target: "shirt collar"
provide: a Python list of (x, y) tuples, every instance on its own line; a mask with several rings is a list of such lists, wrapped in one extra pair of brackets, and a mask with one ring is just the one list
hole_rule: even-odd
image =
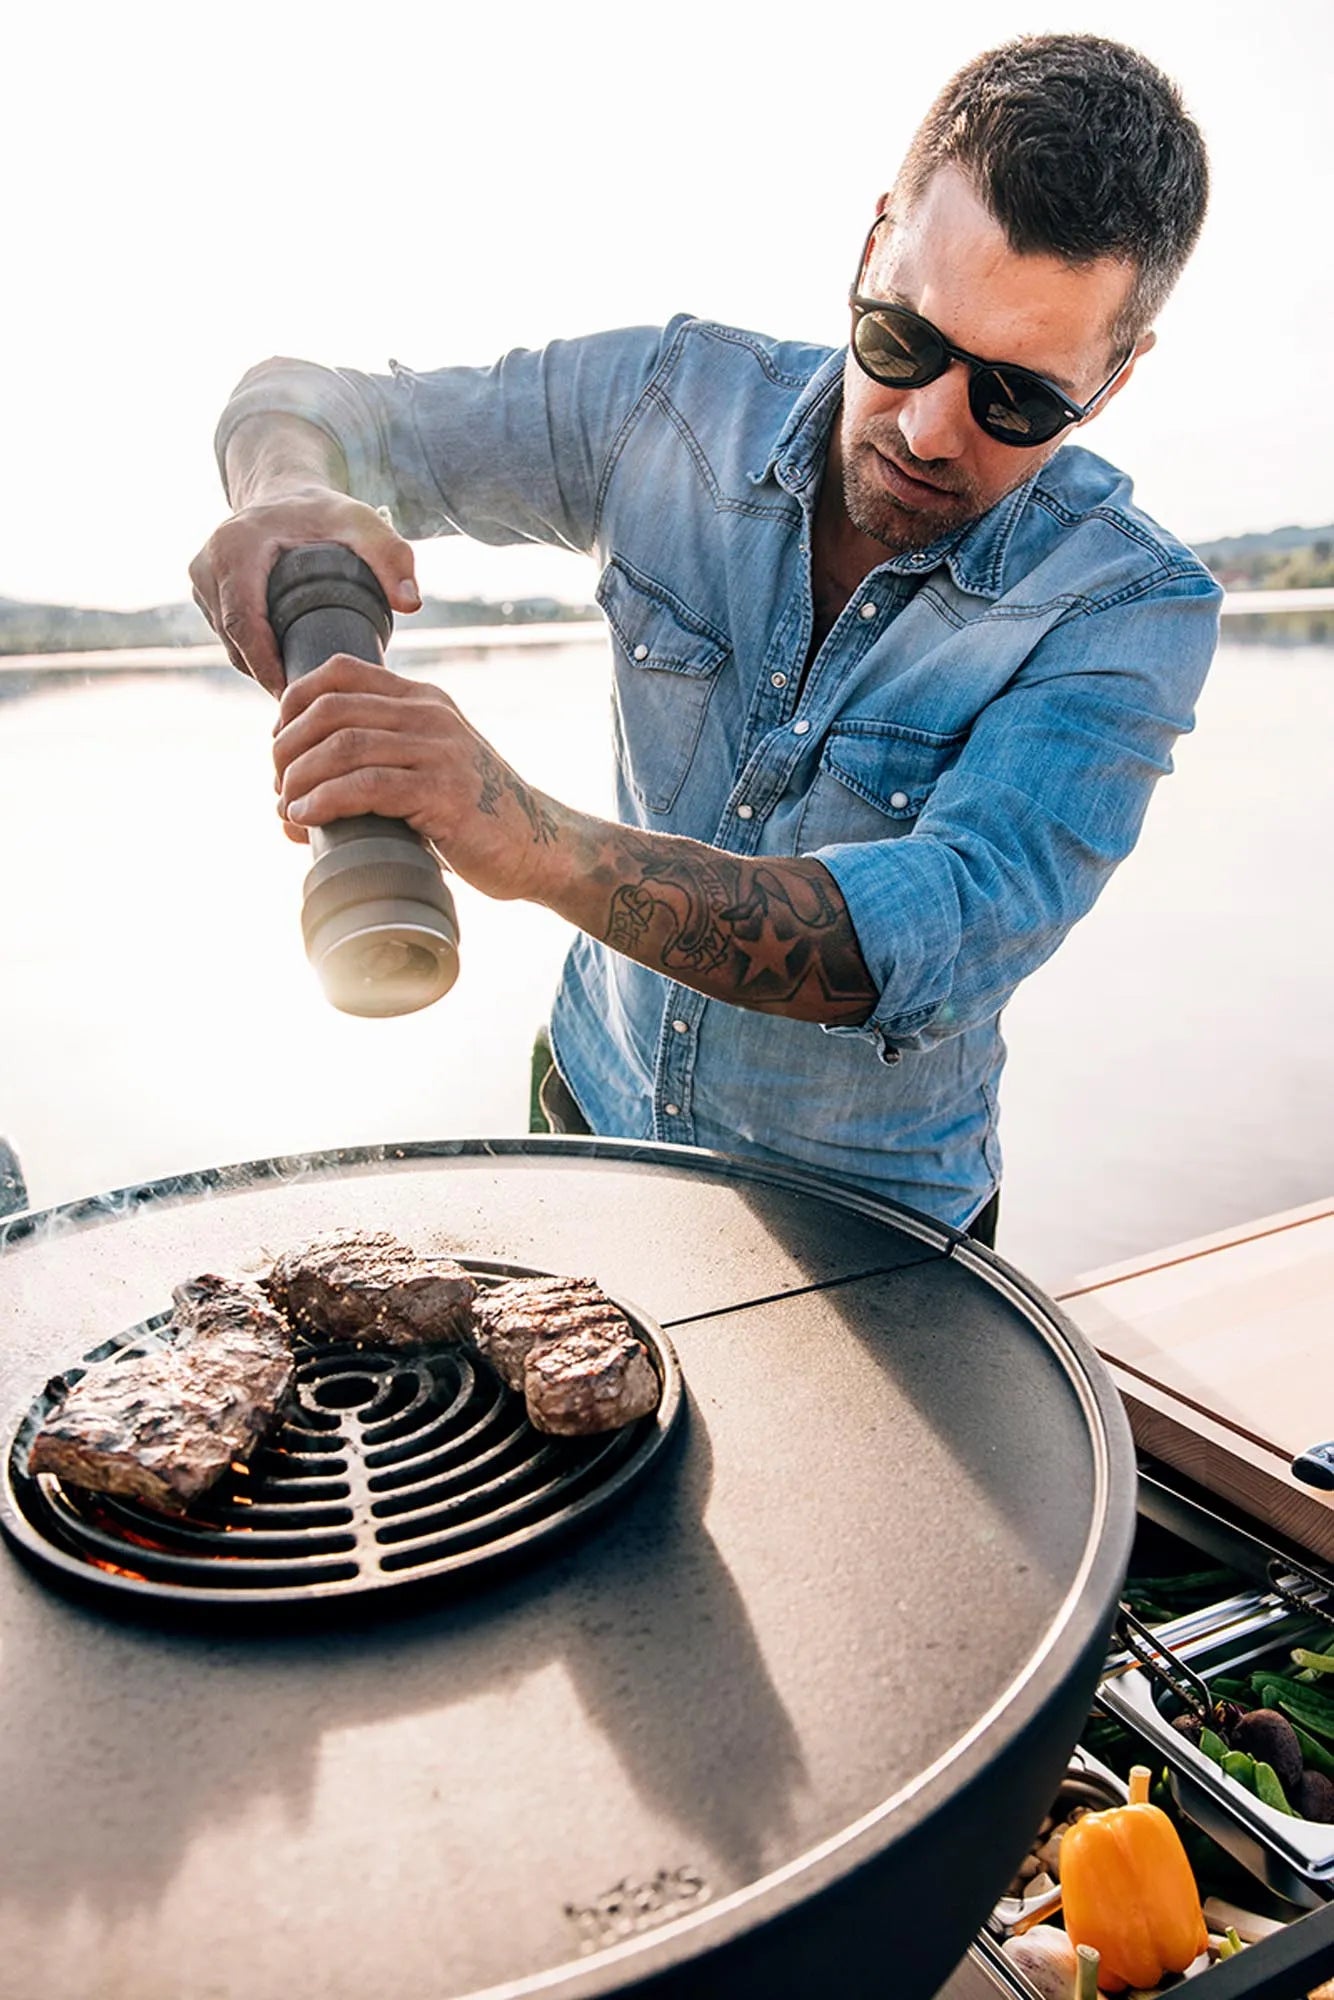
[[(926, 548), (887, 559), (883, 569), (921, 579), (941, 565), (947, 566), (959, 589), (992, 599), (1002, 594), (1005, 558), (1037, 477), (1036, 473), (1000, 500), (978, 520), (948, 533)], [(786, 415), (760, 469), (750, 476), (757, 485), (772, 478), (800, 500), (822, 477), (831, 429), (840, 403), (846, 348), (832, 353), (812, 375)]]

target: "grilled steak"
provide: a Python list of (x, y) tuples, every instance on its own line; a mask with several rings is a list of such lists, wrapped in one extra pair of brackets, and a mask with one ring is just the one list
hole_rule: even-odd
[(210, 1489), (235, 1461), (245, 1461), (279, 1418), (295, 1377), (290, 1332), (257, 1285), (207, 1274), (175, 1289), (172, 1343), (139, 1357), (90, 1367), (40, 1429), (28, 1455), (30, 1472), (48, 1471), (73, 1484), (101, 1492), (134, 1498), (159, 1511), (182, 1513)]
[(418, 1254), (390, 1234), (347, 1231), (324, 1236), (278, 1258), (264, 1284), (276, 1304), (287, 1313), (294, 1327), (315, 1342), (382, 1346), (399, 1350), (454, 1343), (471, 1333), (474, 1281), (462, 1267), (444, 1255)]
[(658, 1376), (644, 1345), (623, 1322), (620, 1329), (579, 1330), (535, 1344), (529, 1351), (525, 1365), (524, 1392), (529, 1419), (537, 1430), (561, 1436), (587, 1435), (619, 1428), (655, 1410), (660, 1394)]
[(626, 1327), (626, 1321), (592, 1279), (584, 1278), (545, 1277), (507, 1280), (480, 1292), (474, 1304), (474, 1343), (511, 1389), (523, 1393), (526, 1358), (535, 1343), (581, 1330)]
[(648, 1353), (621, 1313), (591, 1279), (552, 1277), (509, 1280), (479, 1294), (474, 1307), (474, 1343), (510, 1388), (524, 1394), (530, 1419), (538, 1429), (561, 1435), (587, 1434), (619, 1427), (653, 1410), (659, 1399), (659, 1380)]

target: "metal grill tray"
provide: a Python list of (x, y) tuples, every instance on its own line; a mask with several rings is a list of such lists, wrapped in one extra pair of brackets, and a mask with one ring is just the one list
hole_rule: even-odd
[[(98, 1346), (49, 1383), (13, 1420), (0, 1483), (0, 1527), (22, 1554), (55, 1580), (151, 1610), (292, 1615), (364, 1599), (459, 1584), (524, 1557), (597, 1518), (651, 1468), (681, 1414), (680, 1368), (670, 1341), (640, 1309), (613, 1299), (648, 1349), (662, 1388), (657, 1412), (615, 1431), (578, 1439), (548, 1437), (530, 1424), (523, 1401), (478, 1357), (458, 1345), (407, 1353), (369, 1347), (320, 1347), (299, 1340), (295, 1401), (282, 1427), (244, 1469), (187, 1516), (168, 1516), (119, 1497), (94, 1494), (26, 1469), (32, 1438), (71, 1384), (91, 1368), (110, 1368), (166, 1340), (167, 1310)], [(461, 1258), (480, 1285), (553, 1274), (525, 1266)]]
[[(1334, 1827), (1287, 1816), (1263, 1804), (1171, 1726), (1172, 1702), (1144, 1670), (1136, 1666), (1103, 1681), (1097, 1701), (1140, 1733), (1168, 1763), (1173, 1788), (1183, 1811), (1278, 1895), (1302, 1907), (1315, 1908), (1334, 1898)], [(1247, 1612), (1213, 1635), (1193, 1636), (1176, 1625), (1160, 1627), (1157, 1636), (1207, 1682), (1215, 1673), (1241, 1677), (1263, 1664), (1284, 1662), (1291, 1647), (1327, 1637), (1329, 1626), (1293, 1612), (1269, 1593), (1255, 1593)]]

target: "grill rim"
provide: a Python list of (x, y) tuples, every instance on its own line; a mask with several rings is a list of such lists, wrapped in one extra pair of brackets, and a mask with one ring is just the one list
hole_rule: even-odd
[[(117, 1334), (100, 1339), (7, 1412), (0, 1449), (0, 1536), (41, 1580), (101, 1608), (155, 1623), (209, 1623), (230, 1630), (303, 1624), (309, 1620), (361, 1622), (485, 1587), (513, 1570), (534, 1565), (586, 1532), (654, 1468), (684, 1429), (685, 1389), (677, 1352), (661, 1326), (640, 1307), (610, 1291), (605, 1294), (648, 1347), (662, 1390), (656, 1411), (619, 1430), (590, 1436), (596, 1465), (612, 1454), (612, 1469), (587, 1489), (580, 1464), (569, 1475), (575, 1498), (541, 1520), (521, 1525), (479, 1551), (469, 1549), (409, 1567), (385, 1562), (407, 1542), (382, 1542), (376, 1531), (398, 1516), (379, 1517), (368, 1504), (365, 1535), (359, 1532), (350, 1551), (327, 1549), (310, 1553), (311, 1580), (267, 1586), (164, 1582), (107, 1570), (79, 1551), (61, 1531), (61, 1504), (46, 1491), (50, 1474), (31, 1475), (24, 1461), (34, 1427), (55, 1389), (158, 1332), (170, 1320), (170, 1309), (159, 1310)], [(495, 1281), (567, 1275), (499, 1259), (460, 1255), (455, 1260), (474, 1277)], [(255, 1556), (254, 1568), (276, 1571), (292, 1558)], [(364, 1444), (359, 1454), (363, 1470), (372, 1481), (376, 1472)], [(358, 1561), (354, 1575), (328, 1576), (330, 1568), (345, 1568), (350, 1558)], [(488, 1378), (495, 1372), (469, 1350), (469, 1363)], [(311, 1527), (314, 1538), (339, 1536), (339, 1529)], [(348, 1345), (346, 1363), (354, 1371), (360, 1350)], [(557, 1446), (568, 1440), (549, 1439), (529, 1425), (540, 1443)], [(54, 1534), (34, 1521), (30, 1498)], [(310, 1416), (303, 1402), (294, 1404), (298, 1422)], [(237, 1557), (222, 1574), (237, 1575)], [(315, 1357), (340, 1357), (333, 1347)], [(182, 1553), (171, 1560), (199, 1561)]]
[[(934, 1884), (938, 1848), (972, 1843), (979, 1809), (1008, 1791), (1033, 1790), (1033, 1770), (1054, 1732), (1073, 1742), (1105, 1656), (1105, 1634), (1089, 1599), (1107, 1609), (1128, 1556), (1134, 1516), (1134, 1455), (1120, 1401), (1086, 1336), (1033, 1283), (950, 1228), (889, 1201), (830, 1185), (817, 1177), (690, 1148), (599, 1140), (537, 1138), (519, 1141), (466, 1140), (306, 1156), (306, 1170), (327, 1175), (360, 1165), (383, 1167), (515, 1155), (563, 1164), (642, 1164), (809, 1195), (827, 1209), (871, 1216), (917, 1245), (917, 1264), (952, 1258), (1010, 1301), (1076, 1384), (1092, 1415), (1097, 1466), (1085, 1557), (1069, 1596), (1052, 1616), (1016, 1687), (1006, 1690), (939, 1764), (834, 1836), (721, 1900), (606, 1949), (468, 1994), (469, 2000), (602, 2000), (651, 1990), (663, 2000), (734, 2000), (737, 1992), (767, 1989), (785, 1996), (816, 1990), (817, 1978), (799, 1983), (817, 1948), (821, 1978), (837, 1945), (850, 1992), (879, 1993), (885, 1980), (884, 1897), (902, 1888), (902, 1867), (929, 1846)], [(154, 1191), (133, 1191), (72, 1205), (60, 1218), (70, 1228), (96, 1226), (135, 1212)], [(239, 1169), (162, 1183), (162, 1195), (183, 1202), (239, 1184)], [(994, 1900), (993, 1883), (958, 1936), (961, 1949)], [(913, 1992), (933, 1992), (950, 1970), (937, 1951), (933, 1982), (914, 1985)], [(769, 1303), (755, 1298), (729, 1302), (728, 1311)], [(713, 1315), (700, 1313), (667, 1322), (673, 1327)], [(33, 1233), (30, 1218), (20, 1218), (22, 1237)]]
[(387, 1142), (271, 1156), (176, 1174), (0, 1218), (0, 1256), (56, 1227), (62, 1232), (116, 1223), (154, 1203), (187, 1203), (216, 1194), (252, 1191), (267, 1181), (282, 1184), (367, 1167), (407, 1167), (460, 1160), (519, 1158), (567, 1163), (580, 1160), (686, 1169), (724, 1179), (791, 1191), (891, 1227), (922, 1245), (925, 1259), (974, 1244), (965, 1233), (888, 1197), (828, 1181), (812, 1171), (754, 1161), (708, 1149), (656, 1141), (615, 1140), (600, 1136), (540, 1135)]

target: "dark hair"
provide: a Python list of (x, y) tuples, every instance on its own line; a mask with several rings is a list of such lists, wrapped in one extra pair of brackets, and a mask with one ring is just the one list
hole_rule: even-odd
[(1078, 266), (1106, 256), (1135, 264), (1137, 275), (1112, 337), (1121, 348), (1146, 330), (1166, 299), (1198, 237), (1207, 202), (1208, 172), (1204, 143), (1174, 84), (1139, 53), (1121, 44), (1091, 35), (1040, 35), (1019, 38), (972, 60), (947, 83), (918, 129), (895, 182), (893, 208), (904, 214), (942, 164), (959, 166), (1018, 254), (1052, 254)]

